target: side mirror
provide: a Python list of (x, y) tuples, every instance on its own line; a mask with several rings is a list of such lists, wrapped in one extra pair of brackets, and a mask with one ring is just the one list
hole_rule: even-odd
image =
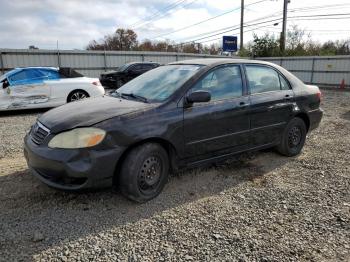
[(198, 90), (200, 91), (195, 91), (190, 94), (186, 97), (186, 101), (191, 104), (194, 103), (209, 102), (211, 100), (211, 96), (210, 92), (204, 91)]

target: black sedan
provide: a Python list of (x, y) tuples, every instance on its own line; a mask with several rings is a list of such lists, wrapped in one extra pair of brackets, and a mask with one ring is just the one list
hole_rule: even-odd
[(100, 79), (101, 84), (105, 87), (110, 88), (116, 89), (119, 88), (126, 83), (138, 76), (146, 72), (159, 66), (160, 66), (160, 64), (152, 62), (136, 62), (132, 63), (129, 63), (122, 66), (118, 68), (114, 71), (111, 71), (101, 74)]
[(321, 93), (318, 87), (306, 85), (293, 75), (281, 67), (270, 63), (250, 60), (220, 59), (201, 59), (173, 63), (150, 71), (124, 85), (111, 96), (89, 99), (68, 104), (52, 110), (42, 115), (26, 136), (24, 153), (32, 173), (42, 181), (52, 187), (65, 190), (77, 190), (85, 188), (101, 186), (118, 186), (123, 195), (138, 202), (144, 202), (153, 198), (161, 192), (168, 178), (169, 172), (222, 160), (241, 152), (274, 147), (284, 156), (295, 156), (301, 152), (306, 138), (306, 134), (318, 126), (323, 114), (320, 108)]

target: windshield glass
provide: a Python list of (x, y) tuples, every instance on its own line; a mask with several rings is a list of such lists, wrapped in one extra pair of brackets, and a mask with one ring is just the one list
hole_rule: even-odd
[(166, 66), (162, 66), (147, 72), (127, 83), (117, 90), (115, 94), (119, 96), (123, 94), (129, 95), (132, 94), (135, 98), (135, 96), (142, 97), (148, 101), (153, 102), (162, 102), (175, 92), (179, 88), (203, 66), (200, 65), (170, 65)]

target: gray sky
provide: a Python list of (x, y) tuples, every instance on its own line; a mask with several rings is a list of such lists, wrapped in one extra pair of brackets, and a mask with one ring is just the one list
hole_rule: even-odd
[[(238, 26), (240, 22), (240, 0), (172, 0), (166, 1), (154, 0), (26, 0), (0, 0), (0, 15), (1, 19), (0, 28), (0, 48), (26, 48), (31, 44), (43, 49), (51, 49), (56, 48), (56, 43), (58, 39), (60, 49), (83, 49), (92, 38), (97, 40), (121, 27), (134, 29), (138, 35), (139, 40), (147, 38), (153, 40), (161, 40), (165, 38), (178, 42), (191, 40), (206, 37), (205, 33), (212, 32), (216, 34), (218, 29)], [(288, 27), (296, 25), (310, 32), (313, 40), (322, 42), (332, 39), (350, 39), (350, 1), (346, 0), (291, 0), (289, 7), (289, 17), (298, 16), (300, 17), (288, 19)], [(252, 5), (260, 0), (246, 0), (245, 21), (249, 24), (280, 18), (283, 4), (283, 0), (267, 0)], [(245, 28), (245, 42), (252, 38), (252, 33), (262, 34), (267, 31), (277, 34), (281, 29), (282, 24), (274, 25), (275, 21)], [(323, 20), (319, 19), (309, 20), (311, 16), (323, 14), (349, 14), (341, 16), (347, 19), (333, 19)], [(237, 35), (238, 29), (212, 37), (199, 40), (197, 42), (208, 41), (204, 44), (215, 42), (223, 35)], [(183, 28), (221, 14), (229, 12), (219, 17), (183, 30), (178, 30)], [(261, 19), (254, 22), (249, 22), (257, 19)]]

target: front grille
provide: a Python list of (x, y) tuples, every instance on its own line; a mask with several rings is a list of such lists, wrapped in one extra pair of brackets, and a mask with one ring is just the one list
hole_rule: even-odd
[(50, 131), (49, 129), (44, 126), (39, 122), (36, 122), (34, 126), (32, 127), (31, 134), (31, 138), (34, 143), (38, 145), (42, 144), (42, 143), (47, 136), (49, 135)]

